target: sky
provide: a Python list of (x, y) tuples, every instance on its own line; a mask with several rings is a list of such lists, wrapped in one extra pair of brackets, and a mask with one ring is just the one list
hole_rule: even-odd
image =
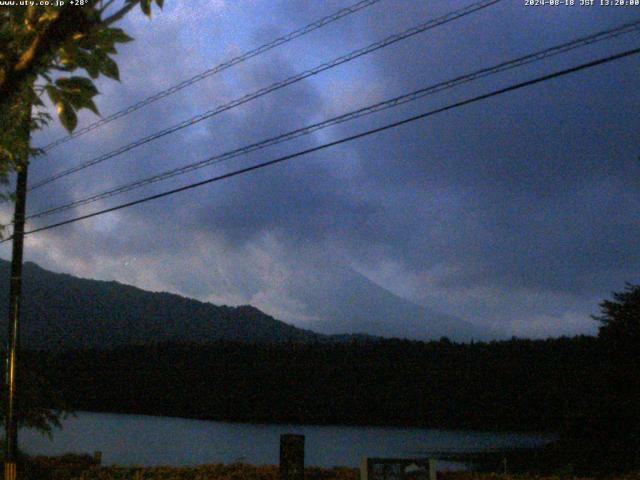
[[(543, 337), (597, 332), (598, 303), (631, 282), (640, 283), (640, 121), (639, 56), (634, 56), (476, 103), (264, 169), (91, 219), (26, 237), (25, 258), (51, 270), (89, 278), (113, 280), (155, 291), (167, 291), (223, 305), (251, 304), (280, 319), (310, 329), (323, 320), (312, 310), (308, 288), (316, 279), (345, 291), (326, 294), (326, 303), (349, 297), (349, 283), (338, 278), (352, 271), (408, 301), (494, 330), (504, 336)], [(31, 192), (27, 204), (32, 213), (236, 148), (485, 67), (640, 18), (640, 7), (526, 6), (524, 0), (507, 0), (314, 76)], [(120, 26), (137, 40), (119, 47), (120, 82), (100, 78), (97, 105), (105, 116), (350, 4), (349, 0), (167, 0), (163, 11), (155, 10), (151, 21), (136, 10)], [(154, 132), (408, 28), (473, 3), (468, 0), (383, 0), (372, 6), (200, 82), (154, 104), (56, 148), (31, 163), (31, 183)], [(71, 211), (32, 221), (28, 227), (38, 227), (312, 147), (538, 76), (639, 46), (638, 32), (448, 90), (383, 112)], [(65, 134), (57, 121), (33, 136), (33, 145), (43, 145)], [(81, 113), (79, 127), (97, 120), (91, 112)], [(6, 203), (0, 210), (0, 220), (9, 221), (11, 209)], [(10, 246), (0, 245), (0, 256), (10, 259)]]

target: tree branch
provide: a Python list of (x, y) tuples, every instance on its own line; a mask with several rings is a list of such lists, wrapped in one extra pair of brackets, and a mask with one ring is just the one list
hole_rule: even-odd
[(115, 1), (116, 0), (109, 0), (103, 5), (101, 5), (99, 12), (101, 16)]
[(123, 18), (123, 17), (137, 5), (138, 1), (135, 0), (121, 8), (121, 9), (105, 19), (103, 23), (108, 26)]

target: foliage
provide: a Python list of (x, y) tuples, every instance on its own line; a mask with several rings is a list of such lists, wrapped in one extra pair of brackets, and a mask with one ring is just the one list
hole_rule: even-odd
[[(439, 477), (440, 480), (559, 480), (563, 479), (580, 480), (594, 480), (594, 477), (577, 477), (573, 475), (548, 475), (543, 476), (527, 474), (518, 474), (514, 475), (491, 473), (465, 472), (443, 472)], [(621, 475), (610, 476), (606, 477), (610, 480), (638, 480), (638, 474)]]
[[(54, 377), (48, 365), (40, 364), (35, 365), (29, 355), (19, 355), (20, 366), (17, 370), (16, 407), (16, 414), (20, 426), (36, 429), (51, 436), (52, 429), (61, 426), (61, 420), (70, 414), (69, 404), (62, 398), (60, 389), (50, 379)], [(0, 411), (4, 411), (6, 398), (4, 388), (0, 397)], [(6, 357), (4, 352), (0, 352), (2, 358)], [(4, 421), (4, 415), (0, 419), (0, 423)]]
[(623, 292), (613, 292), (613, 300), (605, 300), (600, 304), (601, 310), (601, 315), (593, 318), (600, 322), (599, 337), (606, 341), (614, 344), (618, 348), (623, 348), (626, 350), (632, 348), (636, 350), (640, 349), (640, 285), (628, 284)]
[[(74, 479), (87, 480), (240, 480), (278, 480), (278, 468), (274, 466), (256, 466), (238, 463), (228, 464), (215, 464), (179, 467), (124, 467), (114, 466), (97, 468), (92, 465), (92, 456), (67, 455), (60, 457), (38, 457), (26, 459), (24, 471), (26, 480), (70, 480)], [(357, 469), (335, 467), (330, 469), (313, 467), (305, 468), (305, 480), (357, 480), (359, 477)]]
[[(22, 369), (18, 370), (17, 398), (16, 399), (18, 420), (21, 426), (37, 429), (44, 433), (51, 434), (52, 428), (61, 426), (60, 419), (70, 415), (68, 405), (62, 398), (58, 389), (51, 383), (43, 372), (32, 369), (29, 364), (25, 363)], [(3, 394), (0, 404), (3, 406), (5, 399)]]
[(100, 465), (96, 458), (87, 454), (67, 454), (53, 457), (41, 456), (30, 456), (25, 454), (21, 454), (18, 459), (18, 465), (19, 477), (28, 480), (68, 480), (82, 478), (83, 472), (94, 469)]
[(610, 470), (640, 468), (640, 381), (640, 370), (637, 365), (640, 360), (640, 285), (627, 284), (625, 291), (613, 293), (613, 300), (604, 300), (600, 305), (602, 314), (593, 318), (601, 323), (598, 338), (600, 345), (599, 362), (591, 368), (590, 373), (594, 380), (592, 388), (587, 395), (574, 405), (572, 418), (568, 418), (567, 424), (564, 430), (566, 443), (578, 448), (590, 462), (609, 465)]
[[(21, 170), (29, 157), (38, 152), (29, 146), (29, 132), (44, 126), (52, 118), (44, 109), (42, 97), (45, 91), (55, 108), (62, 125), (70, 132), (77, 126), (77, 111), (84, 108), (99, 113), (92, 98), (99, 93), (92, 80), (102, 75), (118, 80), (118, 66), (112, 57), (117, 53), (116, 45), (132, 40), (122, 29), (112, 26), (138, 4), (146, 15), (151, 15), (151, 0), (124, 0), (120, 5), (114, 0), (84, 0), (80, 6), (68, 2), (63, 6), (38, 5), (38, 1), (28, 6), (0, 6), (0, 184), (7, 184), (10, 172)], [(20, 424), (48, 431), (59, 424), (59, 419), (64, 407), (42, 376), (35, 376), (28, 368), (18, 369), (18, 419)], [(71, 74), (83, 69), (89, 77)], [(161, 8), (164, 0), (154, 0)]]
[[(91, 456), (67, 454), (59, 457), (37, 457), (25, 458), (21, 471), (21, 478), (28, 480), (275, 480), (279, 478), (277, 465), (256, 466), (239, 463), (173, 467), (166, 466), (154, 467), (122, 467), (118, 466), (96, 467)], [(523, 474), (506, 474), (457, 471), (459, 472), (438, 472), (439, 480), (558, 480), (562, 479), (583, 480), (593, 480), (594, 477), (580, 477), (570, 474), (545, 474), (541, 475)], [(306, 467), (304, 474), (305, 480), (358, 480), (360, 476), (359, 469), (344, 467), (323, 468), (315, 467)], [(610, 480), (637, 480), (640, 476), (637, 472), (605, 476)]]
[[(235, 463), (233, 464), (215, 464), (190, 467), (106, 467), (85, 472), (81, 478), (85, 480), (118, 480), (122, 479), (143, 480), (223, 480), (275, 480), (279, 479), (277, 466), (257, 466)], [(354, 469), (342, 468), (323, 469), (311, 467), (305, 469), (305, 479), (310, 480), (358, 480), (358, 471)]]
[(600, 363), (599, 346), (595, 338), (579, 337), (574, 339), (528, 340), (467, 344), (389, 340), (367, 343), (324, 344), (318, 343), (251, 344), (240, 342), (214, 342), (208, 345), (186, 344), (136, 345), (104, 351), (83, 350), (54, 353), (31, 353), (34, 363), (51, 367), (52, 380), (60, 387), (63, 397), (79, 410), (148, 414), (250, 422), (385, 425), (500, 430), (534, 430), (560, 431), (576, 406), (598, 386), (599, 381), (589, 373)]
[[(0, 182), (7, 183), (9, 173), (17, 169), (33, 152), (25, 141), (26, 122), (30, 130), (41, 128), (51, 118), (43, 108), (42, 95), (45, 91), (56, 109), (58, 117), (65, 128), (70, 132), (77, 126), (76, 112), (83, 108), (99, 113), (92, 98), (99, 93), (92, 80), (102, 75), (115, 79), (119, 78), (118, 67), (113, 57), (117, 52), (115, 45), (133, 40), (123, 30), (112, 26), (138, 4), (146, 15), (151, 15), (151, 0), (123, 0), (123, 4), (117, 5), (116, 0), (84, 0), (82, 7), (68, 2), (63, 6), (32, 6), (0, 6)], [(82, 69), (91, 78), (81, 75), (68, 75)], [(164, 0), (154, 0), (161, 8)], [(37, 108), (31, 113), (31, 105)]]

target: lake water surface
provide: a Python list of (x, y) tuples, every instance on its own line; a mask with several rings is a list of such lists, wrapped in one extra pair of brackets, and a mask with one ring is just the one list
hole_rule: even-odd
[(339, 465), (357, 467), (363, 456), (394, 457), (427, 456), (429, 451), (467, 451), (509, 446), (530, 446), (546, 442), (552, 438), (548, 436), (501, 433), (437, 430), (410, 428), (250, 424), (195, 420), (167, 417), (81, 412), (63, 421), (63, 429), (54, 431), (52, 440), (32, 430), (20, 430), (19, 446), (28, 453), (53, 455), (71, 452), (92, 453), (97, 450), (103, 452), (103, 464), (136, 465), (190, 465), (221, 462), (226, 463), (237, 461), (258, 465), (279, 463), (279, 435), (286, 433), (297, 433), (305, 435), (305, 464), (327, 467)]

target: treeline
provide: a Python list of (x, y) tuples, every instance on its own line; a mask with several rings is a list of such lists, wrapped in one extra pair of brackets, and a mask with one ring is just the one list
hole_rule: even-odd
[(428, 343), (394, 340), (337, 344), (281, 344), (273, 345), (221, 342), (206, 345), (188, 344), (165, 344), (123, 347), (107, 351), (87, 350), (58, 353), (31, 352), (22, 356), (28, 364), (24, 367), (37, 371), (53, 385), (71, 409), (81, 410), (177, 416), (229, 421), (393, 425), (494, 430), (541, 431), (575, 431), (587, 427), (596, 413), (614, 411), (626, 412), (638, 403), (638, 369), (626, 370), (597, 338), (581, 336), (548, 340), (520, 340), (456, 345), (446, 340)]

